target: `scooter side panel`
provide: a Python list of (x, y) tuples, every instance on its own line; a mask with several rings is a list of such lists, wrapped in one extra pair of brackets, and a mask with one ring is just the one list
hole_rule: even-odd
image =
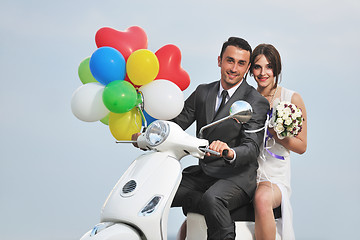
[[(167, 219), (168, 212), (166, 208), (171, 203), (173, 196), (173, 190), (176, 189), (181, 179), (181, 167), (179, 161), (169, 156), (165, 153), (153, 152), (141, 156), (135, 160), (121, 178), (104, 204), (101, 215), (101, 221), (123, 222), (132, 224), (143, 231), (144, 235), (149, 239), (163, 239), (164, 234), (166, 237), (166, 229), (159, 227), (164, 225), (163, 219)], [(141, 214), (141, 210), (156, 196), (160, 196), (160, 200), (157, 205), (154, 211), (149, 214)], [(131, 181), (135, 182), (136, 187), (130, 192), (124, 194), (124, 186)]]

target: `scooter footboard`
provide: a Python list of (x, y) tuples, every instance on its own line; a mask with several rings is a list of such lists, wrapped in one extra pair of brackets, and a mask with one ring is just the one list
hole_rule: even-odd
[(110, 224), (104, 228), (98, 228), (97, 229), (98, 225), (96, 226), (91, 230), (84, 234), (80, 240), (113, 240), (117, 239), (122, 240), (141, 240), (140, 234), (138, 233), (136, 229), (130, 226), (125, 224), (118, 223), (116, 224)]
[[(204, 216), (200, 214), (196, 213), (187, 213), (187, 231), (186, 236), (187, 234), (186, 240), (207, 240), (207, 228)], [(255, 240), (255, 222), (240, 221), (236, 221), (235, 223), (236, 239), (247, 240)], [(281, 229), (282, 224), (281, 219), (276, 219), (277, 230)], [(276, 236), (276, 240), (281, 240), (281, 236), (279, 235), (279, 231), (277, 231)]]

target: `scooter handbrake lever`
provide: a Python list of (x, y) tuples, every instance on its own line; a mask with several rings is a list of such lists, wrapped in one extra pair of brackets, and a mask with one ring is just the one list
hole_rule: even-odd
[(219, 156), (220, 156), (220, 153), (210, 149), (209, 148), (199, 147), (200, 150), (206, 152), (208, 152), (214, 155)]

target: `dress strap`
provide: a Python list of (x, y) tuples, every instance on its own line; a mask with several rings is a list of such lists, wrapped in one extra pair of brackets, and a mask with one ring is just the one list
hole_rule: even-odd
[(287, 101), (291, 102), (291, 99), (293, 95), (295, 92), (295, 91), (287, 89), (287, 88), (282, 87), (281, 94), (281, 100), (284, 101), (284, 100)]

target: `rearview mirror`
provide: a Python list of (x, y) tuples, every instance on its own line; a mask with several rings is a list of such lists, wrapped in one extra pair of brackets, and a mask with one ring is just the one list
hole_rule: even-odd
[(245, 123), (249, 121), (251, 119), (252, 115), (252, 109), (251, 105), (248, 102), (240, 100), (233, 103), (230, 109), (230, 114), (228, 118), (235, 118), (241, 122), (241, 123)]
[(230, 109), (230, 115), (202, 127), (199, 132), (199, 138), (203, 138), (203, 130), (231, 118), (235, 118), (236, 119), (243, 124), (250, 120), (252, 116), (252, 109), (251, 105), (247, 102), (242, 100), (240, 100), (233, 103)]

